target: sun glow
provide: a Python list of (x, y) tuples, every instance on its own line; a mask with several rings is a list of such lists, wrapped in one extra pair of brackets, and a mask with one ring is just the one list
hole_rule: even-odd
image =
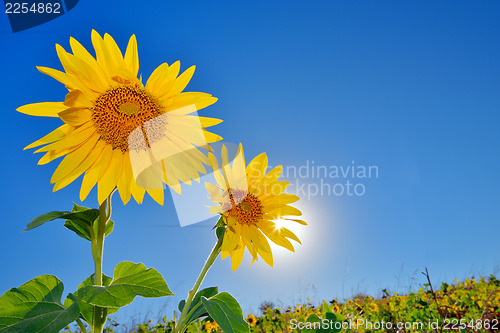
[(280, 219), (276, 219), (278, 220), (273, 220), (273, 221), (275, 224), (275, 229), (278, 230), (282, 229), (284, 227), (288, 225), (286, 224), (288, 224), (286, 220)]

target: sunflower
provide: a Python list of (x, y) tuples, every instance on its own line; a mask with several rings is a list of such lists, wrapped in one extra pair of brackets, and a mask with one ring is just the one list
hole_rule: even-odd
[(262, 257), (267, 264), (273, 265), (272, 251), (267, 239), (293, 252), (294, 248), (289, 239), (301, 243), (297, 236), (283, 225), (290, 222), (296, 222), (306, 226), (306, 222), (288, 216), (298, 216), (303, 215), (299, 210), (289, 205), (299, 199), (296, 195), (283, 193), (290, 183), (286, 181), (278, 181), (283, 166), (276, 167), (266, 174), (268, 163), (267, 155), (263, 153), (254, 158), (246, 167), (243, 150), (240, 143), (238, 151), (230, 167), (226, 145), (222, 145), (222, 166), (220, 171), (217, 159), (213, 154), (209, 153), (215, 178), (218, 186), (210, 183), (205, 184), (213, 202), (219, 204), (210, 208), (212, 213), (222, 214), (222, 221), (226, 226), (221, 251), (222, 260), (230, 254), (233, 272), (237, 269), (241, 263), (246, 246), (253, 258), (252, 263)]
[(207, 321), (205, 324), (205, 331), (209, 333), (216, 332), (218, 331), (219, 327), (219, 325), (215, 322)]
[(124, 56), (111, 36), (107, 34), (102, 38), (94, 29), (91, 36), (96, 55), (95, 59), (75, 38), (70, 38), (71, 53), (66, 52), (61, 46), (56, 44), (56, 50), (64, 71), (43, 67), (36, 67), (39, 71), (50, 76), (64, 84), (69, 91), (63, 102), (46, 102), (30, 104), (19, 107), (17, 111), (34, 116), (59, 117), (64, 124), (24, 149), (45, 145), (36, 151), (45, 153), (37, 164), (44, 164), (65, 155), (51, 178), (55, 191), (65, 187), (84, 174), (80, 191), (80, 200), (84, 200), (97, 183), (99, 204), (103, 202), (116, 188), (125, 204), (133, 197), (140, 204), (146, 191), (161, 205), (164, 199), (163, 182), (180, 193), (180, 182), (190, 183), (192, 178), (199, 181), (199, 173), (205, 173), (204, 165), (211, 162), (198, 148), (207, 148), (208, 143), (217, 141), (222, 138), (204, 129), (222, 122), (218, 119), (199, 117), (193, 113), (216, 102), (217, 98), (203, 92), (182, 92), (189, 82), (195, 70), (193, 65), (179, 76), (180, 66), (179, 60), (171, 65), (164, 63), (155, 69), (144, 86), (138, 77), (139, 65), (136, 36), (131, 36)]
[(254, 327), (256, 325), (257, 319), (253, 314), (249, 314), (246, 318), (246, 320), (250, 327)]

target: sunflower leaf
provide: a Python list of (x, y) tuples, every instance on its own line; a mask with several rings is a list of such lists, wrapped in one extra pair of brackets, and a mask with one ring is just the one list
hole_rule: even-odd
[(40, 215), (32, 220), (27, 226), (26, 231), (31, 230), (42, 225), (47, 222), (57, 219), (63, 219), (72, 221), (73, 223), (77, 223), (80, 227), (91, 226), (94, 221), (99, 217), (99, 210), (79, 206), (74, 203), (74, 207), (71, 212), (65, 211), (55, 211)]
[(335, 314), (331, 312), (326, 312), (323, 318), (321, 318), (316, 314), (312, 314), (306, 319), (306, 323), (309, 323), (311, 328), (307, 328), (302, 330), (303, 333), (339, 333), (342, 329), (342, 323), (345, 319), (343, 316)]
[(212, 319), (216, 321), (223, 331), (227, 333), (240, 333), (249, 332), (249, 325), (243, 318), (241, 307), (235, 299), (227, 292), (223, 292), (208, 298), (201, 296), (202, 304)]
[(59, 218), (64, 219), (72, 212), (62, 211), (54, 211), (52, 212), (46, 213), (39, 216), (35, 218), (28, 224), (26, 229), (23, 232), (30, 230), (31, 230), (44, 224), (45, 223)]
[(115, 268), (113, 278), (108, 286), (95, 286), (91, 285), (83, 287), (77, 291), (77, 297), (91, 305), (110, 308), (119, 308), (132, 302), (136, 296), (140, 296), (148, 298), (157, 297), (170, 296), (174, 295), (169, 289), (161, 274), (152, 268), (147, 269), (145, 265), (141, 263), (137, 264), (127, 261), (118, 264)]
[[(71, 306), (74, 302), (78, 302), (80, 310), (80, 317), (88, 323), (91, 327), (93, 326), (94, 312), (95, 307), (82, 299), (76, 296), (72, 298), (67, 297), (64, 303), (64, 306), (67, 307)], [(92, 286), (94, 283), (94, 274), (86, 279), (78, 286), (77, 290), (73, 295), (77, 295), (79, 290), (88, 286)], [(102, 277), (102, 281), (104, 286), (108, 286), (111, 282), (111, 278), (103, 274)], [(117, 312), (120, 308), (107, 308), (107, 313), (110, 314)]]
[[(218, 293), (218, 287), (210, 287), (202, 290), (197, 293), (193, 299), (189, 308), (189, 310), (186, 316), (186, 325), (199, 318), (208, 315), (208, 314), (201, 301), (201, 296), (208, 298), (212, 297)], [(186, 301), (182, 300), (178, 306), (179, 311), (183, 311)]]
[[(47, 222), (57, 219), (64, 219), (65, 221), (64, 226), (68, 229), (76, 233), (80, 237), (90, 241), (96, 233), (92, 228), (97, 228), (99, 217), (99, 210), (77, 205), (75, 202), (71, 212), (65, 211), (55, 211), (40, 215), (31, 221), (23, 232), (33, 229)], [(110, 220), (106, 223), (105, 236), (108, 236), (112, 231), (114, 227), (114, 222)]]
[[(17, 288), (12, 288), (0, 297), (0, 333), (23, 332), (30, 332), (49, 333), (58, 332), (66, 326), (77, 319), (80, 313), (79, 304), (76, 302), (66, 308), (61, 303), (61, 299), (64, 287), (62, 283), (57, 277), (50, 275), (42, 275), (29, 281)], [(71, 293), (68, 297), (72, 298)]]
[(324, 317), (327, 313), (333, 313), (333, 310), (332, 312), (331, 308), (328, 303), (325, 302), (327, 301), (323, 301), (323, 303), (321, 307), (321, 312)]

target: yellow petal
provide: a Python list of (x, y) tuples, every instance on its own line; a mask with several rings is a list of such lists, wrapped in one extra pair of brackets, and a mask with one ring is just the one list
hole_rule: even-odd
[(308, 225), (305, 221), (297, 219), (293, 219), (285, 218), (285, 220), (293, 221), (294, 222), (298, 223), (302, 225)]
[(52, 77), (58, 81), (64, 84), (68, 90), (78, 90), (82, 91), (88, 100), (93, 100), (99, 95), (93, 91), (86, 87), (84, 83), (77, 78), (69, 74), (50, 68), (45, 67), (37, 66), (37, 69), (41, 72)]
[(262, 153), (257, 156), (250, 162), (246, 168), (248, 187), (249, 192), (253, 193), (258, 187), (267, 170), (268, 160), (266, 153)]
[(117, 187), (121, 198), (124, 204), (127, 204), (131, 197), (131, 183), (133, 175), (132, 174), (131, 162), (130, 161), (129, 153), (130, 152), (126, 151), (123, 157), (123, 171), (121, 176), (117, 183)]
[(213, 206), (209, 207), (209, 214), (220, 214), (224, 211), (222, 211), (222, 206), (218, 205), (219, 206)]
[(139, 63), (138, 52), (136, 36), (132, 35), (129, 40), (129, 42), (126, 50), (124, 59), (126, 68), (135, 76), (137, 76), (139, 69)]
[(267, 223), (258, 223), (258, 226), (261, 231), (272, 241), (276, 244), (285, 248), (293, 252), (294, 252), (294, 248), (290, 241), (285, 237), (280, 234), (280, 229), (275, 228), (275, 224), (271, 223), (268, 220)]
[(72, 90), (72, 91), (68, 93), (65, 97), (65, 99), (64, 104), (68, 107), (85, 108), (89, 108), (93, 106), (93, 102), (87, 98), (83, 92), (79, 90)]
[(216, 181), (220, 188), (224, 191), (228, 189), (228, 188), (227, 184), (220, 171), (217, 159), (216, 158), (212, 153), (208, 153), (209, 156), (213, 170), (213, 174)]
[(72, 171), (61, 180), (58, 182), (62, 182), (68, 178), (77, 178), (86, 171), (90, 169), (95, 164), (96, 164), (100, 157), (103, 149), (106, 144), (101, 139), (96, 145), (85, 159)]
[(240, 239), (240, 232), (241, 228), (239, 226), (235, 226), (233, 227), (229, 227), (226, 229), (221, 248), (222, 251), (233, 251), (239, 243)]
[[(173, 96), (171, 92), (173, 86), (180, 69), (180, 62), (176, 61), (175, 63), (169, 66), (167, 70), (162, 70), (161, 74), (154, 79), (154, 85), (150, 86), (152, 90), (151, 91), (157, 96), (160, 101), (166, 102), (166, 100)], [(171, 109), (167, 107), (166, 111), (170, 111)], [(174, 102), (171, 99), (168, 103)]]
[(92, 137), (73, 152), (67, 155), (61, 162), (53, 174), (51, 179), (51, 183), (58, 182), (64, 178), (74, 170), (85, 160), (96, 145), (99, 138), (97, 135), (95, 135)]
[(65, 187), (77, 179), (81, 174), (81, 173), (79, 174), (75, 174), (69, 177), (65, 178), (60, 181), (55, 183), (53, 188), (53, 192), (55, 192)]
[[(240, 142), (238, 149), (238, 150), (233, 161), (232, 172), (233, 172), (233, 176), (237, 178), (242, 178), (246, 180), (245, 175), (246, 177), (245, 163), (245, 159), (242, 145)], [(245, 190), (249, 187), (245, 186)]]
[(63, 148), (61, 149), (52, 150), (48, 152), (39, 160), (37, 164), (39, 165), (43, 165), (48, 163), (62, 156), (72, 152), (73, 151), (79, 147), (71, 147), (67, 148)]
[(96, 59), (98, 63), (104, 71), (107, 78), (112, 77), (113, 69), (112, 59), (105, 47), (104, 41), (98, 33), (94, 30), (92, 30), (91, 37), (92, 43), (96, 53)]
[(77, 126), (81, 125), (86, 122), (92, 120), (92, 113), (87, 109), (74, 108), (70, 108), (68, 109), (63, 111), (59, 113), (59, 116), (61, 120), (67, 124), (71, 125), (76, 127)]
[(224, 120), (214, 118), (204, 117), (198, 117), (201, 125), (204, 128), (210, 127), (221, 123)]
[(70, 126), (71, 125), (64, 124), (45, 136), (38, 140), (25, 147), (24, 150), (36, 147), (42, 145), (54, 142), (60, 140), (66, 136), (73, 131), (74, 127)]
[(94, 167), (85, 172), (85, 174), (83, 178), (81, 187), (80, 192), (80, 200), (83, 202), (97, 182), (98, 181), (99, 171), (99, 163), (98, 161)]
[(106, 172), (109, 168), (112, 159), (113, 153), (113, 148), (109, 144), (104, 147), (104, 148), (101, 154), (101, 157), (99, 161), (99, 166), (98, 181), (100, 181)]
[(230, 251), (231, 258), (231, 262), (232, 270), (235, 272), (241, 263), (244, 255), (244, 251), (245, 247), (242, 241), (240, 239), (240, 242), (237, 248), (231, 252)]
[(163, 189), (146, 189), (147, 193), (158, 203), (161, 205), (163, 205), (164, 201), (164, 193)]
[(169, 70), (169, 67), (167, 63), (163, 63), (157, 67), (152, 73), (146, 83), (145, 88), (147, 90), (157, 95), (158, 87), (161, 83), (163, 79), (167, 74)]
[(35, 116), (54, 117), (58, 117), (58, 113), (69, 108), (61, 102), (44, 102), (40, 103), (27, 104), (16, 109), (19, 112), (30, 115)]
[(169, 95), (175, 95), (181, 93), (186, 87), (191, 79), (193, 75), (195, 70), (195, 66), (191, 66), (176, 79), (170, 91), (169, 90)]
[(112, 60), (112, 64), (116, 67), (121, 68), (126, 68), (122, 53), (114, 40), (108, 33), (104, 33), (104, 44)]
[(76, 147), (81, 145), (91, 136), (95, 133), (96, 130), (91, 123), (86, 123), (66, 136), (62, 139), (58, 141), (38, 149), (35, 153), (42, 152), (49, 152), (47, 151), (62, 149), (72, 147)]
[(261, 251), (259, 248), (258, 253), (264, 260), (269, 266), (273, 267), (273, 257), (272, 252)]
[[(172, 102), (166, 105), (166, 111), (170, 111), (192, 105), (194, 104), (195, 110), (200, 110), (213, 104), (219, 99), (209, 94), (200, 92), (183, 92), (174, 96), (167, 100)], [(171, 96), (169, 92), (159, 96)]]
[(205, 182), (205, 186), (210, 196), (212, 201), (216, 203), (221, 203), (223, 200), (223, 198), (221, 194), (220, 189), (217, 185), (211, 183)]
[(268, 209), (270, 209), (272, 205), (273, 206), (277, 207), (293, 203), (299, 200), (299, 197), (293, 194), (285, 193), (281, 193), (277, 195), (272, 195), (267, 197), (263, 200), (262, 201), (262, 205)]
[(132, 177), (131, 187), (131, 191), (132, 195), (136, 201), (140, 204), (142, 203), (145, 192), (145, 189), (138, 186), (133, 178)]
[(270, 195), (276, 195), (280, 193), (281, 187), (275, 187), (274, 185), (277, 180), (281, 174), (282, 170), (282, 165), (276, 167), (267, 173), (262, 180), (258, 188), (255, 193), (259, 198), (263, 198)]
[(108, 81), (102, 69), (98, 64), (95, 58), (74, 38), (70, 37), (70, 44), (73, 54), (88, 64), (94, 71), (98, 75), (101, 82), (106, 82)]
[(105, 172), (102, 178), (98, 183), (98, 202), (100, 206), (109, 196), (113, 190), (116, 186), (117, 181), (116, 176), (116, 167), (118, 163), (121, 163), (122, 153), (120, 149), (115, 149), (112, 153), (111, 161), (109, 166)]
[(80, 81), (85, 82), (87, 86), (95, 91), (104, 91), (109, 86), (107, 82), (103, 80), (101, 76), (85, 61), (67, 52), (58, 44), (56, 44), (56, 51), (61, 62), (66, 72), (80, 79)]
[(276, 207), (278, 208), (271, 209), (268, 213), (276, 217), (276, 218), (280, 218), (282, 216), (287, 216), (292, 215), (296, 216), (300, 216), (303, 214), (296, 208), (291, 206), (285, 205), (287, 206)]

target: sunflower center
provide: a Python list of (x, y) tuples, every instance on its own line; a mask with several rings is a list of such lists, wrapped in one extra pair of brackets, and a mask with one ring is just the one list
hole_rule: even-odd
[[(119, 148), (124, 152), (129, 149), (129, 137), (132, 132), (140, 127), (146, 136), (144, 124), (149, 121), (163, 114), (164, 108), (155, 97), (141, 87), (130, 85), (122, 85), (108, 90), (103, 93), (94, 101), (94, 105), (90, 108), (95, 126), (100, 137), (114, 149)], [(147, 126), (147, 138), (144, 138), (148, 147), (151, 143), (151, 140), (162, 138), (165, 131), (165, 127), (166, 123), (162, 117), (159, 117), (160, 121), (149, 122)], [(144, 148), (140, 144), (132, 148), (137, 149)]]
[(228, 216), (236, 219), (237, 223), (251, 225), (256, 223), (262, 218), (263, 214), (262, 205), (260, 201), (257, 197), (242, 190), (231, 190), (231, 194), (227, 197), (229, 197), (228, 203), (224, 204), (223, 209), (227, 212)]
[(129, 116), (137, 114), (140, 110), (140, 106), (132, 102), (125, 102), (119, 106), (118, 111), (123, 114)]

